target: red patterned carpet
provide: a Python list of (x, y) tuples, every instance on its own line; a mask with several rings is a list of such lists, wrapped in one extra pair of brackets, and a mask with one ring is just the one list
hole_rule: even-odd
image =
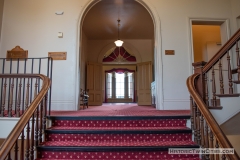
[(89, 106), (89, 108), (82, 110), (83, 109), (76, 111), (51, 111), (51, 116), (167, 116), (186, 115), (190, 115), (190, 110), (156, 110), (154, 107), (150, 106), (138, 106), (137, 104), (133, 103), (126, 104), (124, 103), (114, 103), (116, 104), (109, 103), (105, 103), (101, 106)]
[(189, 154), (172, 154), (168, 153), (168, 148), (200, 148), (192, 139), (192, 130), (186, 126), (186, 120), (190, 118), (190, 110), (167, 110), (161, 111), (157, 110), (151, 106), (138, 106), (135, 104), (105, 104), (101, 106), (90, 106), (86, 110), (72, 111), (52, 111), (50, 116), (47, 118), (52, 121), (52, 126), (45, 131), (45, 141), (38, 146), (38, 160), (90, 160), (200, 160), (199, 155)]

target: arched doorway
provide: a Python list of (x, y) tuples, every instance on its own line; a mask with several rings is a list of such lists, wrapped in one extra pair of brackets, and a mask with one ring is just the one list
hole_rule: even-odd
[[(156, 86), (156, 92), (158, 93), (158, 97), (156, 97), (156, 102), (158, 110), (159, 109), (163, 109), (162, 100), (163, 102), (162, 87), (162, 60), (161, 45), (160, 24), (160, 20), (157, 14), (157, 13), (148, 1), (144, 0), (136, 0), (138, 1), (131, 1), (133, 4), (133, 2), (137, 4), (134, 5), (139, 5), (143, 8), (144, 8), (150, 17), (154, 27), (153, 28), (152, 49), (152, 53), (153, 55), (151, 60), (154, 65), (153, 69), (154, 73), (153, 73)], [(83, 24), (89, 13), (94, 7), (95, 6), (105, 1), (98, 1), (94, 0), (96, 1), (89, 1), (89, 2), (84, 8), (80, 16), (79, 27), (79, 45), (80, 51), (78, 59), (79, 69), (78, 79), (80, 82), (80, 88), (84, 83), (85, 85), (84, 79), (85, 81), (85, 77), (80, 77), (85, 74), (86, 69), (84, 69), (84, 65), (85, 67), (87, 61), (83, 61), (84, 59), (87, 60), (86, 55), (82, 54), (85, 53), (84, 48), (86, 41), (84, 43), (84, 39), (86, 39), (86, 36), (84, 32)], [(87, 45), (93, 45), (91, 44), (99, 45), (97, 41), (91, 40), (90, 39), (91, 42)], [(109, 39), (108, 43), (106, 40), (105, 46), (110, 45), (108, 44), (112, 43)], [(124, 3), (125, 0), (115, 1), (118, 3)], [(99, 59), (99, 58), (94, 56), (90, 58), (94, 58)], [(128, 44), (129, 42), (127, 39), (125, 44)], [(102, 50), (98, 50), (99, 54)], [(146, 59), (142, 57), (141, 57), (144, 61)], [(128, 27), (129, 31), (132, 28)], [(116, 24), (113, 24), (115, 27), (116, 28)], [(125, 2), (130, 2), (129, 0)], [(116, 18), (115, 22), (118, 19)], [(104, 47), (100, 48), (103, 49)], [(110, 25), (109, 28), (111, 28)]]

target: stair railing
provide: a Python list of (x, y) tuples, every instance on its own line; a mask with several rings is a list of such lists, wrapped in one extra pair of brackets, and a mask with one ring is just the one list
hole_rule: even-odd
[[(39, 74), (0, 74), (0, 80), (3, 81), (4, 85), (3, 97), (2, 101), (9, 101), (9, 100), (5, 99), (4, 95), (9, 94), (12, 98), (14, 94), (17, 94), (17, 98), (16, 100), (18, 104), (24, 102), (26, 109), (25, 111), (11, 132), (1, 146), (0, 151), (0, 160), (9, 159), (7, 160), (15, 159), (13, 160), (22, 159), (31, 160), (35, 159), (36, 155), (36, 146), (40, 143), (44, 141), (44, 131), (46, 128), (46, 122), (47, 106), (48, 94), (47, 94), (51, 84), (51, 80), (47, 77), (43, 75)], [(17, 83), (18, 90), (16, 92), (14, 89), (14, 85), (15, 87)], [(22, 92), (23, 88), (26, 88), (24, 95)], [(10, 98), (10, 102), (14, 99)], [(34, 87), (31, 89), (32, 84)]]
[[(41, 74), (45, 75), (51, 79), (52, 81), (52, 77), (53, 59), (50, 57), (42, 57), (40, 58), (26, 58), (22, 59), (18, 58), (0, 58), (0, 74)], [(20, 104), (20, 107), (15, 100), (11, 105), (11, 108), (8, 108), (9, 104), (7, 103), (10, 101), (5, 101), (5, 102), (0, 99), (0, 104), (1, 106), (4, 102), (6, 107), (3, 107), (5, 108), (0, 107), (0, 117), (20, 117), (23, 112), (24, 112), (25, 108), (25, 107), (24, 103)], [(49, 114), (50, 116), (51, 104), (51, 86), (48, 92), (49, 92), (48, 101)], [(4, 86), (3, 82), (4, 81), (0, 82), (0, 96), (2, 97), (3, 90)], [(6, 94), (6, 99), (17, 99), (17, 94), (13, 95), (11, 96), (13, 97), (9, 97), (9, 94)], [(19, 106), (21, 112), (16, 111)], [(15, 89), (13, 93), (16, 93)], [(30, 86), (33, 87), (35, 86)]]
[[(194, 141), (199, 144), (203, 148), (233, 148), (231, 144), (211, 113), (208, 109), (221, 109), (219, 97), (237, 97), (240, 95), (234, 92), (236, 89), (236, 84), (240, 83), (240, 61), (239, 50), (240, 32), (240, 28), (221, 48), (208, 62), (199, 62), (193, 64), (195, 73), (187, 79), (187, 86), (190, 93), (191, 119), (191, 127), (193, 131)], [(202, 156), (203, 159), (207, 159), (216, 160), (220, 159), (224, 160), (227, 158), (231, 160), (238, 160), (240, 159), (237, 153), (235, 151), (234, 154), (206, 154)], [(230, 69), (235, 66), (234, 65), (233, 59), (236, 59), (236, 66), (234, 69)]]

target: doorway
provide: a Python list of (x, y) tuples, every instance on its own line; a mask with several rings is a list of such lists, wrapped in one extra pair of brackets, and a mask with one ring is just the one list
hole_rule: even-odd
[(229, 36), (228, 31), (227, 20), (206, 20), (190, 19), (192, 40), (192, 50), (193, 60), (191, 61), (196, 62), (205, 61), (205, 62), (209, 61), (222, 45), (223, 44), (228, 41)]
[[(108, 38), (108, 42), (101, 39), (101, 36), (94, 39), (91, 38), (92, 35), (96, 36), (96, 30), (92, 30), (91, 35), (87, 35), (83, 26), (87, 17), (92, 9), (97, 5), (101, 3), (107, 1), (96, 1), (87, 5), (83, 11), (80, 17), (80, 41), (79, 46), (80, 44), (79, 63), (79, 71), (87, 71), (81, 67), (86, 67), (87, 62), (97, 62), (96, 58), (99, 59), (99, 55), (91, 56), (93, 55), (89, 55), (93, 53), (98, 53), (103, 50), (100, 49), (102, 48), (98, 48), (103, 41), (105, 44), (102, 49), (107, 46), (112, 42), (106, 34), (102, 32), (101, 28), (99, 29), (102, 34)], [(139, 5), (144, 8), (145, 11), (149, 16), (153, 25), (152, 31), (151, 42), (152, 47), (151, 52), (151, 56), (146, 56), (141, 59), (146, 59), (152, 61), (154, 68), (161, 68), (157, 70), (154, 69), (153, 75), (158, 74), (155, 79), (156, 83), (156, 87), (158, 90), (162, 90), (162, 70), (161, 64), (162, 66), (161, 55), (161, 45), (154, 46), (154, 41), (161, 42), (160, 33), (160, 26), (159, 28), (160, 23), (158, 18), (156, 18), (157, 15), (152, 6), (148, 2), (136, 1), (123, 0), (115, 2), (119, 3), (123, 2), (137, 3), (133, 5)], [(79, 77), (80, 86), (86, 85), (87, 81), (86, 79), (86, 75), (82, 75), (80, 72)], [(126, 31), (134, 33), (134, 26), (143, 27), (146, 32), (146, 26), (142, 25), (135, 24), (135, 25), (128, 27)], [(94, 25), (93, 23), (96, 19), (96, 22), (102, 21), (98, 14), (91, 21), (92, 25), (91, 26), (92, 28), (97, 27), (99, 28), (99, 25)], [(131, 40), (137, 37), (128, 38), (125, 37), (124, 45), (131, 46)], [(114, 30), (111, 30), (111, 26), (115, 24), (107, 25), (108, 31), (111, 31), (112, 35), (116, 36)], [(161, 103), (163, 95), (161, 91), (161, 93), (155, 103)], [(147, 40), (141, 37), (138, 42), (147, 42)], [(116, 7), (110, 8), (110, 9), (106, 11), (116, 11)], [(124, 18), (131, 17), (131, 15), (127, 15), (124, 11)], [(120, 32), (122, 37), (123, 41), (124, 39), (124, 33)], [(144, 36), (145, 32), (141, 32), (141, 34), (134, 34)], [(110, 16), (114, 17), (114, 14), (107, 14), (107, 17)], [(147, 43), (142, 43), (146, 45), (138, 44), (142, 47), (147, 45)], [(96, 49), (93, 51), (89, 51), (89, 48)], [(124, 24), (124, 20), (121, 20), (121, 24), (125, 25)], [(125, 5), (125, 7), (129, 7), (129, 5)], [(131, 34), (125, 34), (125, 35), (129, 36)], [(135, 50), (143, 50), (138, 48)], [(159, 105), (159, 108), (164, 107)], [(85, 80), (85, 83), (82, 82)], [(97, 45), (93, 47), (93, 45)], [(150, 23), (144, 23), (149, 24)], [(148, 58), (151, 57), (151, 59)], [(137, 7), (132, 7), (135, 8)], [(139, 18), (134, 18), (137, 19)]]

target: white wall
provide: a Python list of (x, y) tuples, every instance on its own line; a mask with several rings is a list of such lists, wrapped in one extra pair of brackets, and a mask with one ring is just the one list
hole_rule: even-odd
[[(3, 22), (2, 31), (2, 40), (0, 46), (0, 57), (5, 57), (6, 51), (18, 45), (25, 49), (29, 50), (29, 57), (40, 57), (47, 56), (48, 51), (67, 51), (67, 61), (54, 61), (53, 78), (52, 109), (75, 110), (76, 95), (76, 82), (78, 63), (78, 31), (79, 17), (83, 7), (87, 4), (88, 0), (71, 0), (71, 4), (68, 0), (6, 0), (4, 6)], [(186, 87), (186, 79), (192, 72), (191, 65), (192, 61), (191, 57), (190, 30), (189, 18), (217, 18), (235, 20), (235, 18), (232, 14), (232, 6), (230, 2), (226, 0), (194, 0), (167, 0), (148, 0), (147, 2), (154, 6), (159, 16), (161, 24), (161, 38), (162, 54), (169, 49), (175, 50), (175, 55), (171, 56), (163, 55), (163, 84), (164, 88), (161, 92), (164, 96), (164, 109), (189, 109), (189, 94)], [(142, 45), (143, 48), (136, 46), (138, 51), (143, 53), (142, 61), (147, 61), (152, 60), (149, 56), (144, 54), (149, 50), (144, 50), (145, 46), (137, 43), (132, 45)], [(62, 16), (55, 15), (55, 11), (65, 11)], [(63, 38), (57, 38), (57, 32), (63, 32)], [(97, 43), (89, 42), (96, 48), (101, 48)], [(234, 31), (234, 28), (230, 23), (231, 35)], [(239, 3), (237, 1), (231, 0), (235, 3)], [(95, 62), (96, 57), (92, 57)]]
[(4, 4), (4, 0), (1, 0), (0, 3), (0, 41), (1, 39), (1, 34), (2, 22), (3, 10)]
[(171, 0), (167, 1), (163, 0), (151, 0), (152, 4), (156, 9), (159, 15), (161, 22), (162, 48), (162, 52), (170, 49), (175, 50), (175, 55), (171, 56), (163, 55), (163, 81), (164, 103), (164, 109), (189, 109), (189, 94), (186, 87), (186, 78), (192, 73), (192, 69), (190, 68), (192, 61), (190, 57), (191, 53), (190, 34), (190, 27), (189, 18), (203, 18), (220, 19), (224, 18), (228, 19), (232, 19), (231, 10), (231, 5), (229, 1), (223, 0), (216, 0), (206, 1), (194, 0), (196, 1), (188, 0)]
[(239, 15), (240, 17), (240, 8), (239, 10), (240, 6), (240, 1), (238, 0), (231, 0), (232, 8), (232, 13), (233, 19), (231, 24), (233, 25), (233, 33), (237, 31), (238, 28), (239, 30), (240, 26), (240, 22), (239, 19), (236, 18), (239, 17), (240, 19)]
[[(24, 49), (28, 50), (29, 57), (46, 57), (50, 51), (67, 51), (67, 60), (63, 61), (54, 61), (53, 69), (52, 102), (52, 109), (60, 109), (67, 110), (65, 109), (75, 110), (75, 91), (76, 67), (77, 69), (76, 59), (78, 51), (77, 47), (78, 39), (78, 25), (80, 12), (87, 0), (71, 0), (71, 4), (68, 0), (34, 0), (36, 1), (28, 0), (6, 0), (4, 6), (3, 22), (2, 31), (2, 40), (0, 46), (1, 57), (5, 57), (7, 50), (11, 49), (17, 45), (19, 45)], [(55, 15), (55, 11), (64, 11), (64, 15)], [(63, 38), (57, 38), (57, 32), (63, 32)]]

